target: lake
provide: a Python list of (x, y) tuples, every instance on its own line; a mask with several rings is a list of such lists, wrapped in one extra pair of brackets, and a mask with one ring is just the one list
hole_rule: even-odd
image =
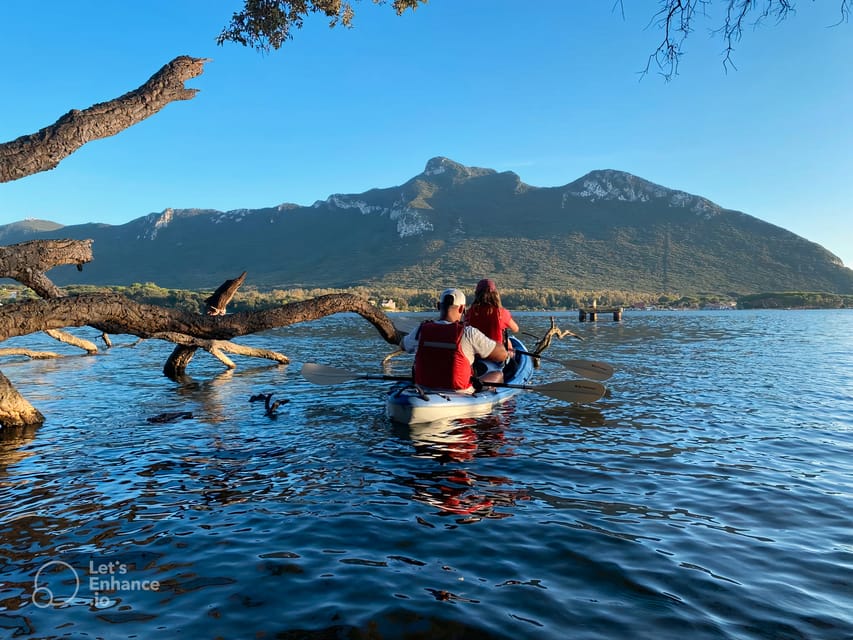
[[(96, 356), (79, 356), (40, 334), (5, 343), (73, 354), (60, 360), (5, 359), (0, 368), (47, 419), (39, 429), (5, 430), (0, 446), (0, 637), (145, 638), (153, 636), (197, 638), (690, 638), (853, 639), (853, 311), (626, 312), (621, 322), (578, 323), (576, 313), (515, 313), (523, 332), (542, 336), (552, 316), (585, 339), (555, 340), (545, 356), (602, 360), (617, 367), (606, 398), (590, 406), (572, 406), (526, 391), (489, 416), (410, 428), (392, 424), (384, 415), (385, 381), (356, 381), (329, 387), (312, 386), (298, 374), (301, 363), (309, 361), (377, 374), (390, 348), (363, 318), (345, 314), (236, 340), (281, 351), (293, 360), (288, 367), (234, 356), (239, 368), (230, 373), (206, 353), (197, 354), (181, 384), (160, 374), (173, 345), (115, 335), (113, 347)], [(574, 377), (558, 364), (544, 362), (532, 381), (537, 384)], [(287, 401), (271, 418), (251, 396), (262, 393)], [(153, 425), (147, 418), (174, 411), (192, 412), (192, 419)], [(412, 356), (396, 357), (389, 373), (406, 374)], [(77, 331), (94, 340), (94, 329)]]

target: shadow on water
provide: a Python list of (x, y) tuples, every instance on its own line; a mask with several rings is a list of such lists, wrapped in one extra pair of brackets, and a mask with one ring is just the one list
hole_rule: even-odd
[(596, 407), (588, 405), (552, 405), (540, 413), (541, 420), (546, 424), (558, 426), (589, 428), (596, 428), (616, 424), (607, 418), (602, 410)]

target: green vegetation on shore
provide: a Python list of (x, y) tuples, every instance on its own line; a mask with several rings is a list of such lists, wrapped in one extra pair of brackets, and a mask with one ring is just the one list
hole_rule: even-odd
[[(545, 289), (505, 289), (501, 292), (503, 304), (508, 308), (518, 310), (565, 310), (591, 306), (594, 300), (600, 309), (609, 307), (675, 309), (728, 308), (750, 309), (814, 309), (853, 308), (853, 296), (818, 292), (771, 292), (741, 296), (713, 294), (682, 296), (671, 294), (604, 290), (590, 291)], [(358, 287), (344, 289), (324, 288), (309, 289), (305, 288), (261, 290), (248, 286), (238, 291), (227, 308), (231, 312), (260, 310), (333, 293), (350, 293), (362, 296), (379, 305), (387, 301), (394, 301), (390, 310), (407, 311), (421, 311), (434, 309), (438, 290), (389, 287), (376, 288)], [(164, 288), (152, 283), (136, 283), (129, 286), (100, 287), (85, 285), (62, 288), (70, 295), (103, 291), (118, 293), (138, 302), (183, 310), (194, 313), (203, 313), (206, 299), (213, 290), (196, 291)], [(0, 286), (0, 303), (35, 298), (35, 293), (19, 285)]]
[(743, 296), (738, 299), (738, 307), (745, 309), (812, 309), (853, 308), (853, 295), (844, 295), (820, 292), (770, 292)]
[[(621, 291), (588, 291), (545, 289), (502, 289), (501, 294), (503, 304), (508, 308), (520, 310), (563, 310), (592, 305), (594, 299), (600, 308), (613, 307), (648, 306), (682, 308), (697, 308), (706, 304), (722, 304), (732, 299), (716, 295), (683, 297)], [(393, 311), (421, 311), (434, 309), (439, 289), (412, 289), (396, 287), (316, 288), (275, 289), (262, 291), (249, 287), (244, 287), (236, 293), (228, 308), (232, 312), (257, 310), (334, 293), (350, 293), (362, 296), (379, 305), (387, 301), (393, 301)], [(204, 301), (212, 292), (165, 289), (151, 283), (122, 287), (112, 287), (108, 290), (126, 295), (139, 302), (175, 307), (195, 312), (204, 310)], [(80, 293), (97, 289), (86, 287), (68, 287), (69, 293)], [(474, 291), (465, 291), (470, 297)]]

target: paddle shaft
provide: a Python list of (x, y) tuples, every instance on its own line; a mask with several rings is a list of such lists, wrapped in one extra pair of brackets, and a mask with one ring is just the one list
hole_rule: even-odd
[(530, 352), (517, 349), (514, 349), (515, 353), (517, 353), (546, 361), (560, 364), (564, 364), (563, 362), (555, 358), (544, 356)]
[[(383, 374), (356, 374), (349, 379), (396, 381), (414, 383), (414, 378), (410, 376), (398, 376)], [(495, 387), (519, 389), (523, 390), (536, 391), (538, 387), (531, 385), (516, 384), (499, 382), (482, 383), (484, 387)], [(449, 390), (441, 390), (444, 391), (451, 391)]]
[[(598, 382), (587, 380), (572, 380), (549, 383), (542, 385), (515, 384), (500, 382), (485, 383), (486, 387), (498, 387), (530, 391), (568, 402), (592, 402), (602, 397), (606, 393), (606, 388)], [(357, 373), (346, 370), (313, 363), (304, 363), (302, 370), (302, 375), (311, 382), (317, 384), (337, 384), (351, 380), (387, 380), (413, 382), (412, 376), (395, 376), (384, 374)]]
[(614, 373), (613, 367), (607, 363), (587, 360), (579, 360), (565, 361), (521, 350), (515, 349), (515, 352), (524, 355), (559, 364), (566, 368), (575, 372), (582, 376), (601, 381), (609, 379)]

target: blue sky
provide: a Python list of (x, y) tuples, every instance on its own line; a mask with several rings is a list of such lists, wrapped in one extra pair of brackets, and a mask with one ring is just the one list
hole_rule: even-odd
[(677, 78), (668, 83), (653, 73), (640, 80), (639, 73), (662, 36), (649, 22), (658, 3), (625, 3), (625, 15), (604, 0), (528, 3), (506, 0), (436, 0), (401, 17), (366, 0), (357, 3), (354, 29), (332, 28), (318, 15), (279, 51), (266, 55), (235, 45), (216, 46), (215, 37), (239, 5), (238, 0), (151, 0), (144, 3), (40, 1), (2, 3), (0, 141), (40, 130), (72, 108), (83, 109), (136, 88), (178, 54), (212, 58), (203, 75), (187, 84), (202, 90), (193, 101), (173, 103), (149, 119), (113, 137), (87, 144), (53, 170), (0, 186), (0, 225), (31, 216), (68, 224), (100, 221), (116, 225), (164, 208), (256, 208), (290, 202), (308, 205), (333, 193), (353, 193), (400, 184), (422, 171), (429, 158), (442, 155), (464, 164), (514, 171), (531, 186), (561, 186), (595, 169), (621, 169), (670, 188), (683, 190), (781, 226), (822, 245), (853, 267), (853, 24), (831, 27), (840, 18), (838, 1), (800, 2), (796, 16), (746, 32), (734, 54), (737, 71), (722, 68), (722, 42), (707, 35), (719, 23), (711, 17), (697, 21)]

